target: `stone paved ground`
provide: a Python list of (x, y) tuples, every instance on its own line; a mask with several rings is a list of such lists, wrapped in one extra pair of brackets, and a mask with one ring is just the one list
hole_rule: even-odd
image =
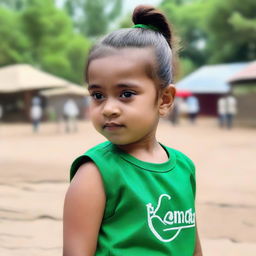
[[(23, 124), (8, 125), (0, 123), (0, 255), (11, 256), (54, 256), (62, 254), (62, 219), (63, 201), (68, 185), (68, 172), (71, 161), (90, 147), (104, 140), (104, 138), (97, 134), (89, 122), (81, 122), (78, 133), (74, 134), (57, 133), (54, 124), (43, 124), (39, 134), (32, 134), (30, 126)], [(197, 206), (198, 224), (205, 256), (256, 256), (256, 179), (255, 156), (256, 142), (255, 130), (235, 127), (232, 131), (220, 130), (213, 119), (200, 119), (197, 125), (193, 126), (189, 125), (186, 120), (182, 120), (180, 127), (174, 127), (166, 121), (161, 122), (158, 132), (158, 139), (165, 144), (182, 151), (192, 158), (197, 167)]]

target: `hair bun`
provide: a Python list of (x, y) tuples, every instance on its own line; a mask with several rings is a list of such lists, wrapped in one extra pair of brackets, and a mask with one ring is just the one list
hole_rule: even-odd
[(162, 35), (163, 35), (170, 46), (172, 49), (172, 35), (171, 31), (170, 26), (166, 18), (160, 11), (156, 10), (153, 6), (144, 5), (140, 5), (135, 8), (132, 16), (132, 20), (135, 25), (138, 24), (151, 25), (157, 28)]

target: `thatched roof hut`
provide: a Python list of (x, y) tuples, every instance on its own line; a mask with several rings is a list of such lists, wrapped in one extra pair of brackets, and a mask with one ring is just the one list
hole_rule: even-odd
[(67, 80), (58, 77), (40, 70), (30, 65), (26, 64), (17, 64), (13, 65), (7, 66), (0, 68), (0, 104), (2, 105), (4, 113), (3, 118), (6, 120), (20, 120), (29, 119), (29, 111), (31, 104), (32, 98), (39, 95), (39, 91), (46, 89), (60, 90), (59, 92), (63, 93), (65, 90), (69, 92), (71, 91), (75, 91), (78, 93), (86, 95), (86, 89), (82, 88), (78, 85), (76, 85)]

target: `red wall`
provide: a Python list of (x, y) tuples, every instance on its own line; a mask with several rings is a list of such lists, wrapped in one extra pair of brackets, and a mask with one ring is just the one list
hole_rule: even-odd
[(221, 94), (193, 94), (198, 98), (200, 105), (200, 115), (217, 116), (217, 103), (218, 99), (223, 95)]

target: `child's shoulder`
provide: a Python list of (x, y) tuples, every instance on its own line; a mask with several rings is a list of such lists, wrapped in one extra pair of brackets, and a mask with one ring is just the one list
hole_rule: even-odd
[(103, 159), (107, 159), (108, 158), (108, 154), (111, 154), (113, 147), (112, 148), (112, 143), (108, 141), (101, 143), (89, 149), (84, 153), (76, 158), (75, 159), (72, 164), (70, 170), (70, 180), (72, 180), (72, 179), (79, 168), (79, 167), (87, 162), (92, 161), (96, 164), (96, 163), (99, 164), (103, 163)]

